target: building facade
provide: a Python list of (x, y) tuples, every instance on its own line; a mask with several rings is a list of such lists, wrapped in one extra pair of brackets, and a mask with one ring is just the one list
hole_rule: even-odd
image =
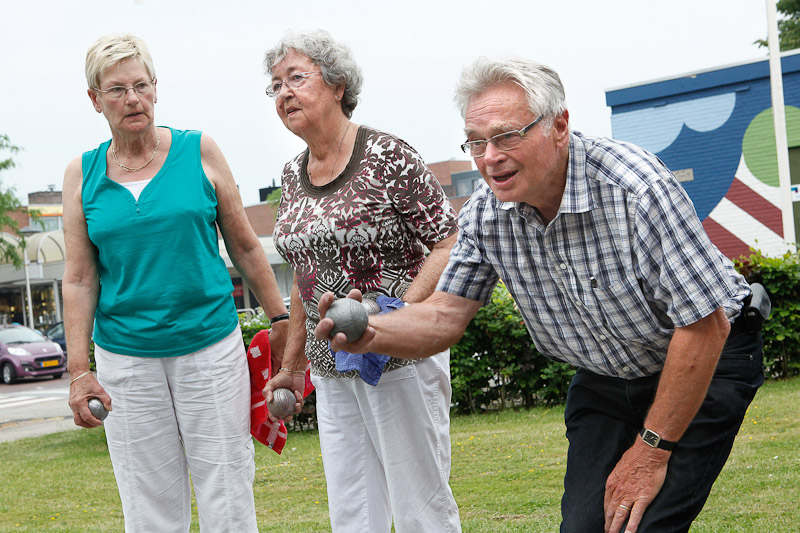
[[(781, 203), (783, 191), (779, 189), (768, 60), (764, 59), (716, 68), (610, 90), (606, 91), (606, 100), (612, 111), (611, 121), (614, 138), (636, 144), (655, 154), (673, 171), (688, 193), (707, 232), (716, 246), (726, 255), (733, 258), (749, 255), (751, 247), (771, 256), (795, 248), (787, 246), (783, 234)], [(785, 105), (791, 167), (792, 184), (800, 184), (800, 50), (782, 54)], [(800, 236), (797, 204), (793, 204), (796, 234)], [(795, 203), (800, 199), (795, 191)]]

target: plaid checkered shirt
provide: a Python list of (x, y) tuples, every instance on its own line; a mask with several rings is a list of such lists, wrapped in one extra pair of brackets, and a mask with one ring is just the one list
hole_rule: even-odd
[(744, 299), (750, 292), (749, 286), (727, 258), (711, 243), (686, 192), (659, 158), (632, 144), (574, 133), (570, 134), (569, 159), (565, 191), (556, 217), (545, 227), (535, 209), (526, 203), (500, 202), (485, 183), (479, 186), (459, 214), (459, 238), (436, 290), (487, 303), (498, 280), (502, 279), (515, 299), (537, 349), (548, 357), (603, 375), (632, 379), (661, 371), (675, 327), (690, 325), (722, 306), (730, 321), (739, 314)]

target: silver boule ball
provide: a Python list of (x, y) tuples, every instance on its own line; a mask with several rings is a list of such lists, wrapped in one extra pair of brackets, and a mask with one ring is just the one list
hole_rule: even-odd
[(271, 415), (276, 418), (282, 419), (294, 413), (294, 407), (297, 400), (296, 399), (294, 394), (290, 389), (282, 388), (274, 389), (272, 401), (267, 403), (267, 407)]
[(363, 305), (359, 301), (349, 298), (342, 298), (334, 301), (329, 308), (325, 316), (330, 318), (334, 321), (334, 326), (331, 332), (332, 337), (341, 332), (345, 334), (348, 342), (355, 342), (363, 335), (368, 325), (368, 318), (367, 311)]
[(108, 412), (105, 408), (101, 401), (97, 398), (91, 398), (88, 402), (89, 408), (93, 416), (102, 421), (106, 419)]

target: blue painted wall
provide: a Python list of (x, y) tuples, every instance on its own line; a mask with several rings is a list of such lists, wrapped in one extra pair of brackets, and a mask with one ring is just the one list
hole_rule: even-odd
[[(729, 190), (742, 155), (742, 141), (747, 128), (758, 114), (771, 107), (768, 60), (756, 61), (608, 91), (606, 95), (607, 104), (612, 108), (612, 131), (615, 138), (635, 143), (659, 156), (671, 170), (693, 169), (694, 180), (682, 183), (693, 201), (700, 219), (704, 220)], [(785, 105), (800, 107), (800, 52), (782, 56)]]

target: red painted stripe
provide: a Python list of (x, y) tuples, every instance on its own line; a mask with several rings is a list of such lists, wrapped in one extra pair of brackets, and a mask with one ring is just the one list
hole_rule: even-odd
[(751, 252), (748, 245), (710, 217), (707, 217), (702, 223), (705, 230), (714, 245), (727, 257), (733, 259), (742, 256), (749, 256)]
[(782, 236), (783, 232), (782, 217), (781, 210), (760, 195), (737, 178), (734, 178), (730, 188), (725, 197), (740, 208), (752, 216), (775, 233)]

